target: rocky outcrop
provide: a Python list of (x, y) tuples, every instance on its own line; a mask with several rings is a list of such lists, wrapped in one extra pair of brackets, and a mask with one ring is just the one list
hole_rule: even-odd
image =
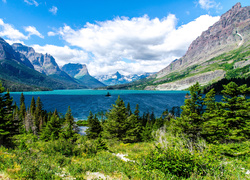
[(34, 67), (35, 70), (46, 75), (51, 76), (54, 78), (59, 79), (64, 81), (68, 81), (72, 83), (76, 83), (74, 79), (73, 79), (66, 73), (60, 69), (53, 56), (52, 56), (48, 54), (44, 54), (35, 52), (35, 50), (31, 47), (26, 46), (19, 43), (14, 43), (12, 46), (14, 50), (22, 54), (31, 62)]
[(149, 86), (144, 89), (149, 90), (153, 90), (151, 89), (160, 90), (182, 90), (186, 89), (197, 82), (198, 82), (202, 85), (206, 85), (209, 82), (216, 79), (217, 80), (219, 80), (223, 78), (225, 74), (225, 71), (221, 70), (216, 70), (214, 71), (208, 72), (190, 77), (180, 80), (174, 82), (166, 83), (159, 85), (155, 87), (153, 86)]
[(69, 64), (65, 64), (62, 68), (62, 70), (66, 72), (66, 73), (72, 77), (77, 78), (77, 77), (80, 78), (82, 76), (89, 75), (87, 68), (88, 67), (84, 64), (82, 64), (76, 63), (78, 64), (71, 63), (67, 63)]
[[(159, 72), (157, 74), (157, 78), (161, 78), (172, 72), (177, 71), (181, 71), (186, 68), (196, 64), (200, 64), (206, 61), (223, 53), (237, 48), (239, 44), (242, 45), (249, 43), (250, 21), (250, 6), (245, 7), (241, 7), (241, 3), (238, 3), (234, 6), (227, 12), (221, 16), (219, 21), (217, 22), (206, 31), (201, 34), (197, 39), (192, 42), (187, 51), (185, 55), (181, 58), (173, 62), (168, 66)], [(244, 43), (242, 40), (244, 37)]]
[(27, 66), (32, 69), (34, 69), (33, 65), (30, 62), (25, 56), (15, 51), (5, 40), (0, 37), (0, 59), (15, 60), (26, 65)]
[(64, 71), (72, 77), (76, 79), (79, 83), (89, 88), (94, 88), (103, 87), (106, 85), (104, 84), (93, 77), (88, 73), (87, 66), (84, 64), (79, 64), (68, 63), (70, 64), (65, 64), (62, 68), (63, 72)]

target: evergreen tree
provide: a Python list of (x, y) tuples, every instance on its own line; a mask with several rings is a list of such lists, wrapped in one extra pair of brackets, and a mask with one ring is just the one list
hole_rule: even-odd
[(247, 85), (238, 86), (235, 82), (231, 82), (228, 84), (223, 86), (224, 90), (222, 90), (223, 98), (221, 105), (222, 107), (221, 111), (222, 111), (223, 116), (226, 120), (226, 123), (228, 127), (228, 134), (225, 138), (229, 141), (240, 141), (248, 139), (250, 134), (250, 116), (249, 111), (250, 101), (246, 98), (246, 94), (249, 94), (250, 90), (250, 88), (247, 88)]
[(153, 139), (152, 134), (152, 124), (150, 120), (148, 120), (145, 126), (144, 126), (142, 131), (140, 135), (142, 140), (143, 141), (147, 142), (152, 140)]
[(125, 142), (131, 142), (129, 143), (135, 142), (139, 142), (140, 140), (140, 134), (142, 126), (141, 125), (140, 120), (139, 122), (138, 117), (133, 114), (132, 114), (127, 118), (126, 122), (127, 120), (127, 126), (126, 137), (124, 139)]
[(153, 126), (153, 130), (156, 130), (164, 126), (164, 120), (162, 116), (160, 118), (156, 118), (155, 122)]
[(176, 118), (176, 120), (172, 120), (175, 124), (174, 131), (175, 132), (181, 131), (182, 132), (186, 134), (190, 138), (194, 140), (200, 134), (202, 125), (202, 115), (204, 110), (203, 109), (203, 99), (200, 86), (198, 82), (189, 88), (190, 92), (190, 96), (188, 93), (186, 96), (183, 107), (182, 105), (181, 107), (182, 111), (181, 116), (180, 118)]
[(202, 129), (202, 134), (201, 132), (202, 137), (208, 141), (208, 142), (212, 142), (215, 143), (215, 142), (223, 140), (225, 135), (225, 129), (226, 127), (225, 120), (220, 110), (221, 108), (220, 103), (216, 102), (215, 99), (215, 93), (214, 89), (211, 89), (206, 95), (204, 99), (204, 104), (206, 108), (205, 112), (203, 114), (204, 124), (203, 122)]
[(139, 109), (139, 105), (137, 104), (136, 103), (135, 112), (134, 110), (134, 115), (138, 117), (139, 119), (139, 113), (140, 113)]
[(73, 137), (75, 133), (74, 128), (75, 121), (74, 120), (74, 116), (73, 118), (72, 113), (70, 107), (71, 106), (69, 106), (67, 111), (65, 115), (65, 120), (64, 127), (63, 132), (64, 130), (63, 134), (64, 138), (68, 139)]
[(42, 130), (41, 134), (40, 139), (46, 141), (51, 140), (55, 140), (59, 138), (59, 134), (61, 133), (61, 127), (60, 120), (58, 116), (52, 115), (50, 119), (47, 123), (44, 129)]
[(127, 117), (129, 117), (132, 113), (130, 106), (130, 103), (128, 103), (126, 109)]
[(6, 94), (2, 95), (2, 93), (5, 91), (0, 82), (0, 145), (3, 145), (3, 143), (8, 144), (10, 140), (9, 137), (10, 137), (18, 132), (18, 124), (15, 123), (13, 117), (13, 112), (14, 106), (13, 108), (12, 101), (13, 101), (8, 92)]
[(35, 120), (35, 125), (39, 132), (41, 130), (40, 127), (43, 123), (42, 120), (43, 122), (43, 116), (42, 118), (43, 112), (43, 107), (40, 97), (38, 97), (36, 103), (34, 114)]
[(35, 113), (36, 105), (35, 100), (33, 95), (31, 102), (30, 109), (31, 114), (33, 115)]
[(23, 93), (21, 93), (20, 102), (20, 108), (19, 113), (20, 119), (24, 120), (26, 111), (25, 101), (25, 97), (24, 97)]
[(122, 140), (126, 137), (127, 125), (126, 120), (127, 116), (126, 109), (125, 105), (122, 99), (121, 100), (119, 95), (118, 98), (113, 106), (113, 107), (107, 114), (107, 118), (103, 125), (103, 137), (107, 138), (108, 139), (113, 139)]
[(88, 124), (88, 129), (86, 131), (86, 136), (90, 139), (95, 139), (99, 137), (102, 130), (102, 128), (100, 122), (95, 114), (94, 116), (90, 110), (90, 112), (87, 120)]

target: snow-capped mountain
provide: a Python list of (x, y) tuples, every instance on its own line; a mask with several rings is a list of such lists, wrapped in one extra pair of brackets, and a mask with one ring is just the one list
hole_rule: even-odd
[(117, 71), (115, 74), (109, 75), (96, 76), (95, 78), (99, 80), (101, 82), (107, 85), (113, 85), (129, 83), (135, 81), (149, 76), (155, 73), (147, 73), (139, 74), (127, 75), (123, 75), (121, 74)]

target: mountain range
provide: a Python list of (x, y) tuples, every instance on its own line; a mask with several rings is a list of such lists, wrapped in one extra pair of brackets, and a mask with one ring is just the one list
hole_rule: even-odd
[(166, 67), (157, 73), (144, 79), (126, 85), (110, 87), (107, 88), (122, 89), (135, 89), (158, 90), (181, 90), (186, 89), (198, 81), (202, 86), (209, 86), (225, 79), (239, 78), (244, 79), (250, 77), (250, 22), (250, 6), (242, 7), (239, 2), (228, 11), (220, 17), (219, 21), (210, 27), (192, 42), (184, 56), (176, 60), (175, 60)]
[(5, 88), (9, 89), (11, 91), (28, 91), (41, 90), (64, 89), (94, 88), (102, 86), (106, 86), (87, 73), (86, 76), (80, 78), (71, 76), (64, 71), (60, 69), (53, 56), (48, 54), (44, 54), (38, 53), (31, 47), (26, 46), (19, 43), (14, 43), (11, 47), (4, 39), (0, 38), (0, 80)]
[(103, 83), (107, 85), (116, 85), (128, 83), (145, 78), (155, 73), (147, 73), (137, 74), (127, 75), (123, 75), (121, 74), (117, 71), (116, 73), (109, 75), (96, 76), (94, 77)]
[[(87, 69), (86, 65), (69, 63), (60, 68), (52, 55), (37, 53), (33, 48), (17, 43), (9, 45), (4, 39), (0, 38), (0, 80), (5, 88), (7, 88), (11, 91), (24, 91), (41, 90), (64, 89), (89, 88), (105, 88), (105, 84), (110, 85), (106, 88), (123, 89), (169, 90), (181, 90), (186, 89), (198, 81), (201, 85), (210, 86), (222, 81), (234, 78), (246, 79), (250, 79), (250, 6), (242, 7), (239, 2), (228, 11), (220, 17), (219, 21), (210, 27), (192, 42), (184, 56), (175, 60), (159, 72), (152, 75), (147, 73), (146, 74), (125, 76), (117, 72), (112, 75), (99, 76), (95, 78), (90, 75)], [(110, 86), (114, 84), (119, 85)]]

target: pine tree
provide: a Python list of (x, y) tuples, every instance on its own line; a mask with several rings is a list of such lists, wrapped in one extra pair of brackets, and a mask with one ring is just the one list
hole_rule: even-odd
[(41, 123), (42, 125), (43, 117), (42, 119), (43, 111), (43, 107), (40, 97), (38, 97), (36, 103), (34, 114), (35, 120), (35, 125), (39, 132), (41, 130), (40, 127)]
[(152, 127), (152, 123), (148, 118), (148, 120), (145, 126), (144, 126), (142, 131), (140, 135), (142, 140), (143, 141), (147, 141), (145, 142), (151, 141), (153, 137), (152, 136), (152, 129), (153, 131)]
[(127, 120), (127, 127), (126, 136), (123, 140), (126, 142), (132, 143), (135, 142), (139, 142), (140, 140), (140, 135), (141, 129), (142, 127), (140, 122), (137, 116), (133, 114), (132, 114), (127, 118), (126, 122)]
[(220, 103), (216, 102), (215, 99), (215, 93), (214, 89), (211, 89), (206, 95), (204, 99), (204, 104), (206, 108), (204, 114), (203, 112), (203, 117), (204, 121), (202, 126), (202, 130), (201, 134), (203, 138), (207, 140), (209, 142), (214, 143), (216, 142), (223, 141), (225, 135), (225, 131), (226, 127), (225, 119), (222, 114), (220, 108), (221, 110), (221, 107)]
[(138, 117), (139, 119), (139, 112), (140, 114), (139, 108), (139, 104), (136, 104), (135, 111), (134, 110), (134, 115)]
[(118, 98), (113, 106), (113, 107), (107, 114), (107, 118), (103, 125), (103, 137), (107, 138), (108, 139), (113, 139), (122, 140), (126, 137), (127, 125), (126, 120), (127, 116), (126, 109), (125, 105), (122, 99), (121, 100), (119, 95)]
[(74, 120), (74, 116), (73, 118), (72, 113), (70, 107), (71, 106), (69, 106), (67, 111), (65, 115), (65, 120), (64, 124), (63, 135), (65, 139), (68, 139), (73, 137), (75, 133), (74, 128), (75, 121)]
[(8, 92), (6, 94), (2, 95), (2, 93), (5, 91), (0, 82), (0, 145), (4, 144), (2, 143), (8, 144), (10, 141), (9, 137), (10, 137), (18, 132), (19, 125), (14, 123), (13, 118), (13, 110), (14, 108), (12, 104), (13, 101)]
[(36, 105), (35, 100), (33, 95), (31, 102), (30, 109), (31, 114), (33, 115), (35, 112), (36, 107), (35, 103)]
[(198, 82), (197, 83), (190, 87), (189, 89), (190, 91), (190, 95), (188, 94), (187, 93), (186, 98), (183, 106), (181, 106), (182, 111), (181, 116), (180, 118), (175, 118), (177, 119), (172, 121), (177, 124), (174, 125), (176, 126), (174, 131), (180, 131), (186, 134), (190, 138), (194, 140), (198, 136), (200, 135), (202, 124), (202, 115), (204, 111), (203, 108), (203, 99), (200, 86)]
[(86, 131), (86, 136), (90, 139), (95, 139), (99, 137), (102, 130), (102, 128), (100, 122), (95, 114), (94, 116), (90, 110), (90, 112), (87, 120), (88, 124), (88, 129)]
[(246, 94), (249, 94), (250, 90), (250, 88), (247, 88), (247, 85), (238, 86), (236, 83), (232, 82), (228, 83), (230, 84), (224, 85), (223, 86), (224, 90), (222, 90), (223, 98), (221, 103), (221, 111), (222, 115), (225, 119), (225, 120), (227, 127), (227, 131), (226, 140), (230, 142), (231, 141), (240, 141), (248, 139), (250, 136), (250, 116), (249, 111), (250, 101), (246, 98)]
[(24, 97), (23, 93), (21, 93), (20, 102), (20, 108), (19, 113), (20, 119), (24, 120), (26, 111), (25, 101), (25, 97)]
[(130, 103), (128, 103), (126, 109), (127, 117), (129, 117), (132, 113), (130, 106)]
[(59, 138), (59, 134), (61, 133), (61, 127), (60, 120), (58, 116), (52, 115), (50, 119), (47, 123), (44, 129), (42, 130), (41, 134), (40, 139), (46, 141), (51, 140), (55, 140)]
[(158, 118), (157, 117), (153, 126), (153, 130), (156, 130), (164, 126), (164, 120), (162, 116)]

